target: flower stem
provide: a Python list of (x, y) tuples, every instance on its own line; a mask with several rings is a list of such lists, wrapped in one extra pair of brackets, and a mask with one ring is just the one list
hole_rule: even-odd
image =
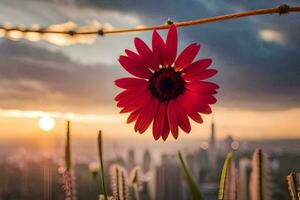
[(103, 161), (103, 151), (102, 147), (103, 149), (102, 142), (102, 134), (100, 129), (98, 136), (98, 150), (99, 154), (100, 168), (100, 174), (102, 182), (102, 186), (104, 194), (104, 199), (107, 200), (108, 200), (108, 199), (105, 183)]
[(190, 191), (191, 197), (192, 200), (204, 200), (204, 199), (196, 183), (192, 177), (192, 176), (189, 171), (184, 161), (184, 160), (180, 151), (178, 151), (178, 158), (180, 162), (181, 168), (183, 172), (183, 174), (187, 182), (188, 187)]
[(66, 170), (69, 171), (70, 171), (72, 163), (71, 165), (71, 153), (70, 138), (70, 121), (67, 121), (67, 128), (66, 139), (65, 154), (65, 160)]

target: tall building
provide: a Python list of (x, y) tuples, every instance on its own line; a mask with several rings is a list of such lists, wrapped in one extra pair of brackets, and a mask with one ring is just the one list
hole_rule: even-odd
[(232, 147), (234, 140), (232, 136), (228, 135), (226, 139), (224, 141), (224, 153), (226, 153), (226, 154), (232, 150)]
[(155, 176), (156, 180), (155, 199), (158, 200), (170, 200), (181, 199), (181, 200), (185, 199), (184, 195), (181, 169), (179, 165), (175, 156), (167, 155), (163, 155), (162, 157), (162, 161), (161, 165), (156, 167), (156, 174)]
[(148, 149), (146, 149), (144, 153), (143, 160), (143, 173), (147, 173), (150, 169), (151, 165), (151, 157), (150, 153)]
[[(152, 177), (151, 162), (151, 155), (148, 149), (146, 149), (143, 156), (143, 162), (142, 167), (143, 175), (147, 177), (148, 176)], [(142, 188), (140, 192), (140, 198), (144, 200), (150, 200), (151, 198), (151, 192), (149, 182), (149, 180), (144, 180), (142, 184), (143, 184)]]
[(199, 164), (199, 168), (200, 168), (198, 173), (198, 183), (200, 184), (205, 182), (209, 182), (210, 176), (210, 167), (208, 155), (207, 149), (200, 149), (196, 156), (197, 156)]
[(133, 149), (129, 149), (128, 154), (127, 166), (129, 171), (130, 171), (136, 166), (135, 153)]
[(241, 158), (239, 161), (239, 177), (238, 184), (239, 182), (238, 191), (238, 198), (241, 199), (246, 200), (250, 200), (250, 195), (249, 186), (251, 170), (252, 170), (251, 164), (251, 160), (247, 158)]
[(209, 145), (210, 148), (215, 148), (215, 128), (214, 119), (212, 119), (211, 128), (211, 135)]
[(216, 173), (215, 173), (217, 169), (217, 152), (215, 134), (215, 126), (214, 121), (212, 118), (211, 129), (211, 134), (209, 144), (208, 150), (208, 154), (210, 169), (210, 178), (213, 182), (216, 178)]

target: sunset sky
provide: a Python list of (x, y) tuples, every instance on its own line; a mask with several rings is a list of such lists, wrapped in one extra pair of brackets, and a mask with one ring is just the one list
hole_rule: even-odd
[[(56, 121), (56, 126), (50, 133), (61, 134), (64, 130), (64, 119), (73, 119), (73, 131), (79, 137), (94, 137), (98, 129), (102, 129), (109, 138), (127, 138), (152, 139), (151, 131), (147, 131), (143, 136), (133, 132), (133, 126), (125, 124), (127, 115), (119, 115), (113, 98), (119, 91), (114, 85), (114, 80), (127, 74), (120, 66), (117, 60), (119, 55), (123, 54), (125, 48), (134, 49), (133, 40), (137, 35), (149, 44), (152, 32), (144, 32), (104, 36), (95, 40), (94, 44), (78, 44), (67, 46), (57, 46), (46, 41), (32, 42), (25, 40), (13, 41), (0, 37), (0, 140), (8, 139), (33, 138), (42, 133), (38, 126), (38, 119), (43, 116), (52, 116)], [(213, 67), (220, 71), (213, 80), (220, 85), (217, 104), (213, 106), (213, 117), (217, 127), (217, 138), (222, 139), (229, 134), (236, 138), (264, 139), (269, 138), (300, 138), (300, 33), (300, 14), (291, 13), (283, 16), (276, 15), (257, 16), (178, 29), (180, 50), (189, 43), (196, 42), (202, 44), (199, 58), (210, 57), (214, 60)], [(29, 0), (25, 2), (20, 0), (0, 0), (0, 23), (9, 22), (15, 25), (22, 24), (38, 24), (42, 26), (64, 23), (70, 21), (83, 25), (99, 22), (104, 25), (120, 28), (133, 27), (141, 25), (156, 25), (164, 23), (169, 16), (174, 22), (212, 16), (252, 9), (274, 7), (284, 3), (291, 5), (297, 4), (297, 1), (233, 1), (181, 0), (177, 1), (169, 0), (140, 1), (134, 0), (112, 0), (108, 1), (90, 0)], [(205, 116), (203, 125), (194, 124), (190, 135), (180, 134), (179, 138), (208, 138), (212, 116)], [(165, 31), (160, 32), (165, 36)]]

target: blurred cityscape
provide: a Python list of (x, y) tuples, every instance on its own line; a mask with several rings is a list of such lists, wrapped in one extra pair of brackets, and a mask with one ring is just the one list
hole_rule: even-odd
[[(244, 200), (250, 200), (250, 176), (252, 169), (251, 161), (253, 152), (257, 148), (261, 148), (268, 156), (270, 171), (270, 188), (272, 200), (284, 200), (289, 198), (286, 180), (286, 176), (291, 172), (300, 170), (300, 140), (285, 140), (237, 141), (229, 135), (225, 140), (217, 141), (216, 136), (215, 125), (212, 121), (210, 139), (207, 141), (203, 141), (195, 143), (190, 142), (182, 151), (188, 166), (201, 191), (207, 200), (213, 199), (217, 199), (220, 175), (227, 152), (233, 151), (233, 155), (235, 160), (239, 175), (238, 184), (238, 198)], [(20, 149), (10, 148), (4, 145), (0, 150), (0, 200), (53, 200), (60, 200), (64, 199), (64, 193), (62, 189), (62, 177), (60, 171), (63, 164), (63, 152), (57, 152), (40, 155), (33, 153), (25, 147)], [(110, 145), (104, 149), (107, 153), (105, 155), (105, 172), (107, 188), (110, 188), (109, 185), (110, 176), (109, 169), (113, 164), (118, 164), (124, 167), (129, 172), (137, 166), (141, 167), (143, 186), (140, 192), (141, 199), (146, 200), (154, 199), (159, 200), (189, 199), (189, 192), (180, 168), (177, 156), (176, 151), (160, 151), (156, 148), (152, 149), (141, 145), (134, 145), (122, 148), (115, 145)], [(98, 162), (96, 156), (86, 156), (94, 153), (84, 147), (82, 151), (74, 151), (73, 157), (76, 162), (74, 166), (76, 177), (76, 186), (78, 199), (91, 200), (97, 199), (102, 190), (97, 167)], [(107, 149), (112, 148), (114, 153)]]

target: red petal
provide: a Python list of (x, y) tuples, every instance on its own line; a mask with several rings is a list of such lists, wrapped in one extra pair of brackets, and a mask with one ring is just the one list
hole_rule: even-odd
[(142, 61), (144, 60), (140, 57), (141, 56), (136, 53), (128, 49), (125, 49), (125, 54), (126, 52), (127, 56), (133, 59), (140, 60), (138, 61)]
[(132, 112), (143, 107), (145, 107), (145, 106), (149, 101), (149, 99), (146, 99), (145, 101), (137, 103), (138, 104), (134, 104), (126, 106), (119, 112), (121, 113), (125, 113)]
[(196, 112), (191, 112), (190, 114), (189, 112), (189, 117), (195, 121), (195, 122), (199, 123), (203, 123), (203, 120), (200, 114)]
[(177, 120), (178, 124), (184, 132), (189, 133), (191, 130), (191, 126), (187, 116), (187, 114), (184, 110), (181, 105), (176, 102), (176, 100), (174, 101), (176, 105), (175, 108), (175, 110), (177, 114)]
[(201, 95), (194, 93), (189, 95), (190, 97), (190, 101), (194, 102), (196, 106), (197, 105), (210, 104), (213, 104), (217, 102), (216, 98), (214, 96), (210, 95), (204, 95), (206, 94)]
[(198, 60), (185, 68), (184, 68), (182, 76), (184, 77), (199, 73), (203, 72), (206, 69), (212, 64), (212, 60), (208, 58), (206, 59), (202, 59)]
[(165, 44), (163, 40), (156, 30), (154, 30), (152, 37), (152, 47), (154, 55), (158, 58), (160, 64), (162, 65), (164, 64), (163, 61), (165, 49)]
[(208, 114), (212, 113), (211, 107), (209, 105), (205, 104), (206, 105), (198, 105), (197, 107), (197, 111), (204, 114)]
[(165, 103), (160, 103), (158, 109), (158, 110), (154, 119), (153, 126), (153, 136), (155, 140), (158, 140), (160, 136), (162, 136), (164, 132), (164, 124), (166, 120), (166, 109), (167, 107)]
[(115, 82), (116, 86), (117, 86), (124, 89), (147, 89), (147, 88), (149, 85), (147, 81), (143, 79), (133, 78), (120, 78), (122, 79), (117, 79)]
[(125, 96), (126, 92), (127, 91), (123, 91), (117, 95), (114, 99), (116, 101), (118, 101)]
[(126, 71), (135, 76), (140, 78), (144, 78), (147, 79), (151, 77), (152, 73), (146, 66), (145, 63), (139, 61), (125, 56), (120, 56), (119, 61), (119, 62)]
[(199, 123), (202, 123), (203, 121), (200, 115), (198, 114), (195, 103), (189, 101), (189, 97), (185, 92), (184, 94), (178, 97), (177, 100), (178, 104), (182, 106), (186, 112), (189, 117), (195, 121)]
[(148, 65), (151, 69), (155, 70), (159, 68), (159, 63), (158, 59), (153, 53), (150, 48), (146, 45), (146, 43), (140, 39), (139, 38), (135, 38), (134, 40), (135, 46), (138, 52)]
[(170, 100), (167, 107), (167, 113), (169, 126), (174, 138), (177, 139), (178, 137), (178, 124), (176, 114), (176, 105), (174, 100)]
[(211, 95), (198, 95), (188, 91), (185, 92), (185, 93), (177, 98), (177, 102), (183, 107), (190, 118), (199, 123), (202, 123), (203, 121), (201, 117), (198, 113), (199, 112), (206, 114), (210, 114), (212, 112), (210, 106), (207, 104), (211, 104), (216, 102), (216, 99)]
[(166, 116), (164, 124), (164, 129), (162, 135), (162, 139), (165, 141), (167, 138), (169, 134), (170, 130), (167, 118)]
[(216, 103), (217, 100), (216, 99), (213, 95), (207, 94), (198, 94), (187, 89), (183, 95), (186, 101), (185, 103), (187, 103), (187, 101), (190, 106), (197, 105), (212, 104)]
[[(138, 93), (135, 91), (123, 91), (128, 93), (120, 93), (121, 97), (117, 98), (120, 99), (117, 105), (119, 107), (125, 107), (119, 112), (122, 113), (131, 112), (141, 108), (142, 107), (150, 101), (151, 95), (148, 91), (144, 91), (143, 93)], [(140, 98), (141, 97), (143, 98)]]
[(135, 111), (131, 113), (130, 114), (128, 118), (127, 117), (127, 122), (128, 124), (133, 122), (136, 121), (137, 118), (140, 112), (140, 109), (139, 109)]
[(215, 75), (215, 73), (216, 75), (218, 71), (214, 69), (210, 69), (203, 71), (203, 72), (191, 75), (185, 75), (184, 78), (185, 80), (190, 81), (195, 81), (207, 79)]
[(138, 89), (136, 90), (127, 90), (123, 91), (120, 93), (115, 97), (115, 101), (118, 101), (128, 99), (128, 97), (136, 97), (136, 93), (137, 94), (143, 93), (148, 91), (143, 89), (142, 90)]
[(139, 131), (139, 133), (141, 133), (145, 132), (151, 123), (156, 113), (159, 103), (158, 99), (153, 97), (149, 102), (147, 105), (142, 108), (140, 113), (138, 117), (134, 128), (136, 130), (134, 131)]
[(196, 89), (199, 90), (203, 90), (201, 89), (208, 90), (212, 90), (219, 89), (219, 86), (216, 84), (211, 82), (201, 81), (193, 81), (195, 82), (191, 82), (188, 84), (187, 85), (191, 86)]
[(197, 81), (193, 82), (188, 82), (185, 87), (189, 90), (193, 91), (199, 94), (215, 94), (217, 93), (216, 90), (217, 89), (219, 88), (218, 85), (217, 85), (213, 83), (200, 81), (195, 82)]
[(177, 50), (177, 45), (178, 41), (177, 34), (176, 26), (173, 24), (170, 28), (168, 33), (166, 43), (166, 47), (164, 57), (164, 65), (167, 66), (171, 66), (174, 62), (176, 58)]
[(190, 65), (198, 53), (200, 49), (200, 45), (198, 45), (195, 43), (194, 43), (190, 45), (183, 50), (176, 60), (175, 63), (176, 70), (178, 71)]
[(117, 102), (117, 107), (133, 107), (141, 105), (143, 105), (150, 99), (151, 95), (149, 91), (146, 90), (141, 92), (140, 91), (138, 92), (135, 91), (129, 95), (126, 96), (119, 100), (118, 104)]

